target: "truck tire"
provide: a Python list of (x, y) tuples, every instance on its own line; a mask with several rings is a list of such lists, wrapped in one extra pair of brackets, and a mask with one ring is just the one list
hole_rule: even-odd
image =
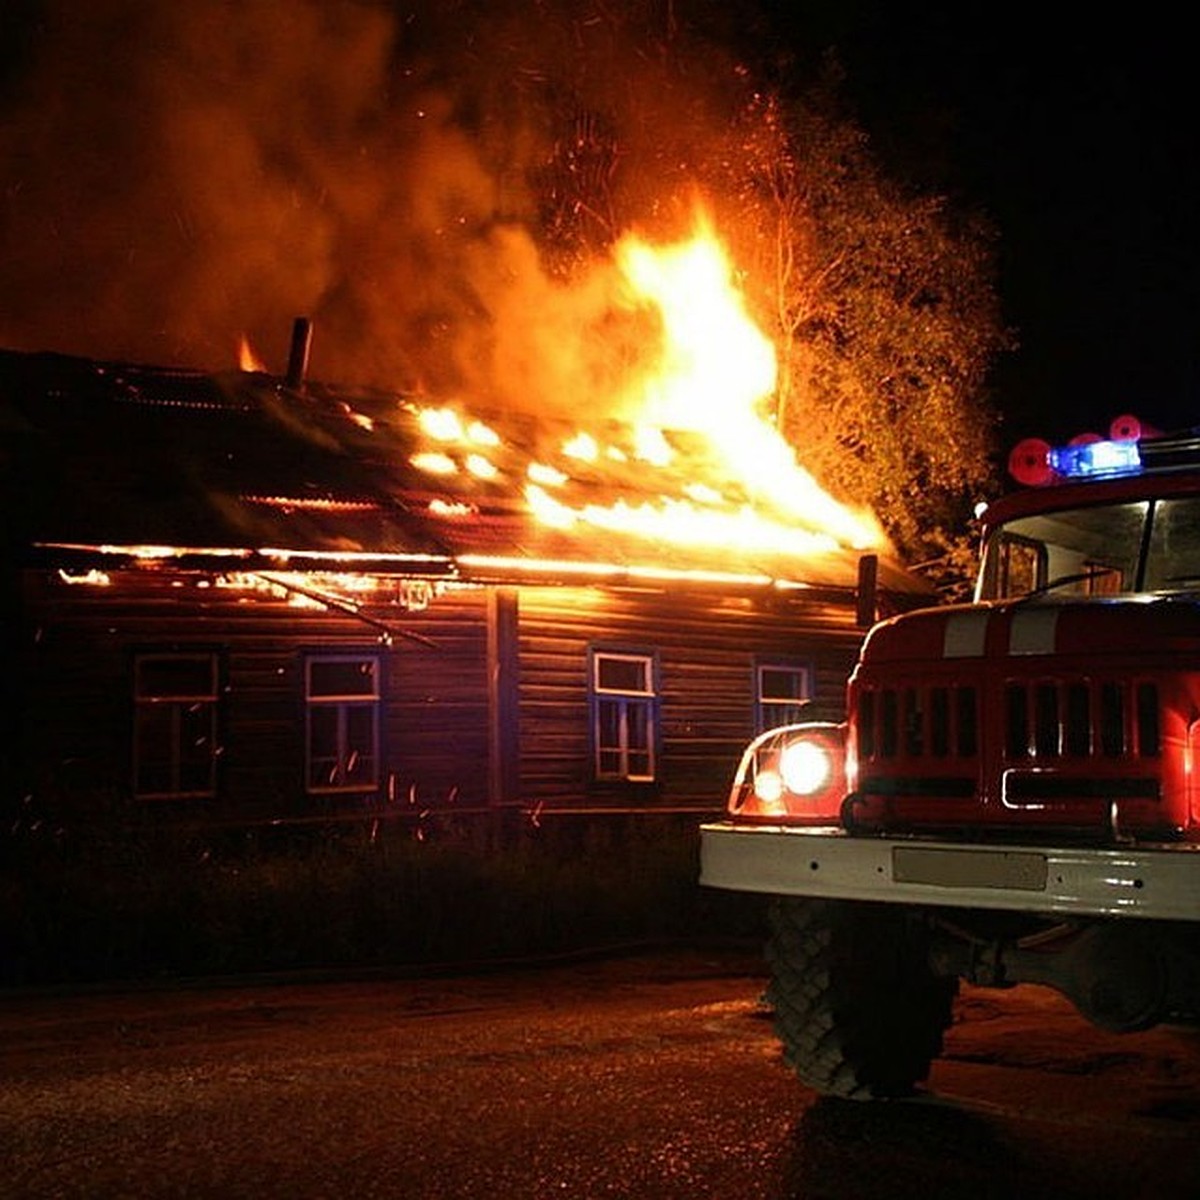
[(942, 1037), (951, 1020), (958, 979), (935, 975), (927, 962), (924, 937), (918, 925), (896, 906), (846, 901), (827, 901), (798, 897), (777, 897), (769, 909), (771, 937), (766, 950), (772, 977), (767, 993), (785, 1058), (804, 1083), (825, 1094), (864, 1100), (910, 1096), (942, 1049)]

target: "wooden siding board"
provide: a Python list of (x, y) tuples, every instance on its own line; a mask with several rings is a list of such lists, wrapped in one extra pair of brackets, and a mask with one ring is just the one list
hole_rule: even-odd
[[(753, 732), (756, 658), (775, 656), (812, 661), (814, 669), (814, 715), (841, 710), (845, 682), (862, 636), (850, 613), (829, 604), (768, 608), (712, 595), (681, 597), (649, 592), (610, 592), (594, 599), (581, 589), (526, 590), (521, 595), (521, 660), (522, 794), (527, 802), (566, 807), (600, 802), (614, 804), (632, 796), (636, 803), (720, 808), (738, 757)], [(589, 644), (625, 645), (658, 652), (660, 667), (660, 780), (652, 789), (597, 783), (591, 779), (586, 653)]]
[[(671, 806), (721, 807), (736, 759), (753, 730), (755, 658), (775, 655), (812, 661), (815, 683), (814, 718), (840, 719), (845, 685), (861, 636), (850, 613), (832, 604), (761, 604), (717, 594), (673, 595), (651, 591), (549, 587), (516, 589), (515, 703), (519, 730), (516, 779), (497, 787), (496, 644), (488, 639), (489, 589), (450, 589), (418, 613), (372, 605), (365, 613), (398, 631), (389, 647), (381, 643), (379, 629), (342, 613), (296, 606), (260, 593), (170, 585), (168, 577), (136, 572), (109, 589), (62, 585), (47, 575), (30, 575), (25, 601), (36, 645), (25, 656), (31, 667), (24, 691), (36, 733), (29, 751), (52, 786), (118, 793), (128, 787), (132, 701), (129, 667), (135, 649), (162, 646), (219, 648), (225, 668), (222, 731), (221, 796), (212, 810), (297, 813), (329, 805), (303, 795), (303, 656), (311, 650), (372, 650), (383, 657), (385, 697), (379, 801), (436, 805)], [(595, 644), (641, 647), (659, 655), (661, 690), (660, 781), (652, 787), (597, 783), (591, 777), (586, 649)]]

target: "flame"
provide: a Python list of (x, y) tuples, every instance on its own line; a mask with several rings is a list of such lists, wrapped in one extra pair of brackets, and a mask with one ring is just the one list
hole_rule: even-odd
[(734, 284), (732, 266), (706, 219), (698, 216), (694, 235), (685, 242), (657, 248), (631, 233), (616, 245), (616, 262), (635, 302), (648, 303), (658, 309), (663, 325), (663, 345), (656, 368), (635, 386), (641, 394), (639, 409), (648, 424), (708, 432), (722, 438), (775, 389), (777, 366), (774, 348), (746, 311), (744, 299)]
[[(633, 303), (651, 305), (660, 315), (663, 341), (655, 365), (632, 385), (631, 401), (650, 427), (692, 430), (704, 436), (727, 477), (740, 484), (755, 501), (836, 544), (861, 549), (881, 545), (886, 540), (876, 519), (869, 513), (855, 512), (835, 501), (796, 460), (795, 451), (761, 413), (775, 389), (777, 369), (776, 349), (749, 314), (729, 257), (705, 215), (699, 214), (691, 237), (683, 242), (657, 247), (631, 233), (618, 243), (615, 256)], [(733, 529), (745, 528), (740, 518)]]
[[(544, 439), (538, 459), (515, 462), (496, 431), (452, 407), (418, 409), (419, 428), (438, 446), (413, 453), (409, 462), (427, 474), (491, 480), (503, 475), (522, 482), (527, 509), (546, 527), (561, 530), (582, 528), (700, 548), (731, 547), (742, 553), (805, 556), (885, 546), (886, 540), (873, 514), (854, 511), (831, 498), (798, 462), (795, 451), (762, 413), (770, 409), (778, 373), (775, 347), (750, 316), (730, 259), (706, 217), (698, 217), (690, 238), (660, 246), (631, 233), (613, 251), (619, 286), (613, 303), (628, 310), (653, 312), (654, 342), (644, 347), (606, 408), (590, 397), (588, 407), (629, 414), (621, 434), (581, 428), (570, 432), (549, 455)], [(608, 463), (624, 477), (636, 474), (638, 496), (657, 495), (654, 500), (595, 503), (595, 484), (603, 485)], [(590, 481), (589, 500), (572, 502), (571, 485), (579, 473)], [(496, 448), (502, 467), (481, 450)]]
[(263, 361), (253, 348), (247, 335), (243, 333), (239, 338), (238, 351), (238, 368), (244, 372), (265, 372), (267, 369)]
[(599, 448), (594, 438), (585, 432), (581, 431), (567, 441), (562, 448), (564, 453), (569, 457), (589, 462), (595, 461), (599, 455)]

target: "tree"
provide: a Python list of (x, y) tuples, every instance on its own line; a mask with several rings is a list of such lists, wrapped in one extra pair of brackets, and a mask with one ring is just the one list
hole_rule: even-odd
[[(556, 98), (562, 135), (536, 184), (545, 190), (543, 243), (558, 263), (584, 262), (624, 229), (664, 210), (664, 196), (697, 186), (711, 204), (758, 317), (775, 341), (781, 362), (773, 417), (806, 466), (841, 499), (873, 508), (908, 561), (930, 563), (951, 587), (971, 565), (964, 539), (972, 506), (991, 481), (995, 419), (987, 399), (988, 372), (998, 355), (1011, 346), (994, 287), (996, 234), (983, 217), (887, 176), (872, 155), (869, 138), (841, 104), (841, 80), (835, 64), (793, 95), (763, 86), (761, 74), (741, 61), (716, 56), (681, 19), (642, 28), (627, 9), (620, 18), (610, 13), (604, 32), (619, 45), (644, 33), (640, 71), (652, 60), (657, 82), (652, 102), (605, 105), (603, 92), (578, 96), (560, 85)], [(650, 150), (645, 125), (652, 124), (655, 141)]]
[(841, 494), (872, 506), (903, 553), (916, 560), (947, 558), (953, 572), (963, 565), (958, 546), (970, 506), (989, 482), (995, 421), (987, 401), (987, 370), (1009, 343), (994, 286), (994, 234), (982, 217), (952, 210), (943, 197), (914, 192), (884, 175), (871, 156), (867, 135), (837, 107), (835, 91), (825, 81), (790, 104), (764, 91), (753, 95), (735, 122), (744, 154), (729, 183), (743, 219), (739, 252), (761, 288), (762, 311), (772, 327), (781, 360), (775, 417), (812, 472)]

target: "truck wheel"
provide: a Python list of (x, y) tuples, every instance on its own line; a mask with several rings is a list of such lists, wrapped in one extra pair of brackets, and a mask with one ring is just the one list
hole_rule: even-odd
[(928, 964), (923, 933), (902, 909), (887, 905), (778, 896), (769, 913), (771, 935), (766, 952), (773, 976), (766, 996), (774, 1008), (775, 1027), (784, 1047), (784, 1056), (805, 1084), (825, 1093), (854, 1100), (908, 1096), (927, 1075), (932, 1061), (941, 1051), (943, 1033), (950, 1023), (958, 979), (935, 975)]

